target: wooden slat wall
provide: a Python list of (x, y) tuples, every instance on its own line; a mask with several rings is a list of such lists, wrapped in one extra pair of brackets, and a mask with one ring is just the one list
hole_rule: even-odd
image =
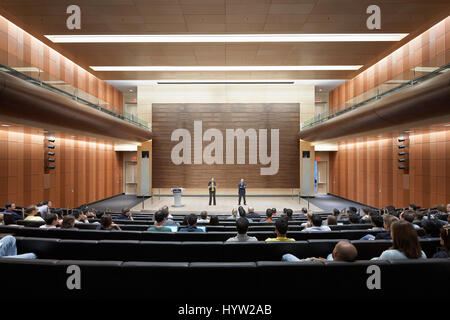
[[(41, 74), (40, 79), (47, 81), (62, 81), (71, 86), (79, 89), (110, 104), (107, 108), (113, 111), (118, 112), (123, 109), (123, 102), (122, 93), (104, 81), (101, 80), (77, 65), (57, 52), (4, 18), (0, 15), (0, 63), (12, 67), (34, 67), (43, 70), (45, 74)], [(37, 77), (37, 73), (29, 73), (32, 77)]]
[[(299, 188), (299, 152), (297, 135), (299, 123), (299, 103), (269, 103), (265, 104), (257, 103), (253, 104), (249, 103), (179, 104), (161, 104), (153, 103), (153, 188), (164, 188), (180, 186), (187, 188), (205, 187), (210, 178), (215, 177), (219, 187), (234, 188), (241, 178), (245, 178), (249, 186), (256, 188)], [(260, 167), (266, 167), (259, 164), (255, 165), (225, 165), (174, 165), (171, 161), (171, 150), (177, 143), (170, 140), (172, 131), (179, 128), (185, 128), (190, 131), (193, 139), (193, 128), (194, 120), (203, 120), (203, 133), (209, 128), (216, 128), (222, 131), (224, 138), (224, 160), (226, 156), (225, 147), (225, 129), (232, 129), (241, 128), (245, 130), (249, 128), (260, 129), (280, 129), (280, 166), (278, 174), (271, 176), (260, 176)], [(248, 164), (248, 143), (247, 141), (246, 161)], [(270, 146), (270, 131), (268, 131), (268, 140)], [(194, 147), (192, 143), (192, 160)], [(203, 147), (209, 144), (204, 142)]]
[(351, 99), (360, 95), (389, 80), (396, 79), (394, 80), (410, 79), (421, 74), (413, 74), (412, 69), (419, 66), (424, 67), (439, 67), (450, 62), (450, 17), (448, 17), (403, 46), (366, 70), (362, 72), (352, 79), (347, 81), (335, 89), (330, 92), (329, 103), (330, 112), (335, 112), (344, 109), (344, 103)]
[(362, 138), (358, 141), (350, 140), (339, 143), (339, 152), (330, 152), (330, 193), (362, 203), (377, 207), (384, 207), (388, 205), (393, 205), (397, 207), (405, 207), (411, 202), (423, 207), (431, 207), (441, 203), (450, 203), (450, 127), (443, 127), (439, 129), (417, 129), (410, 136), (409, 150), (410, 168), (409, 175), (404, 175), (402, 170), (398, 169), (398, 157), (397, 136), (389, 136), (381, 138)]
[(83, 137), (72, 137), (66, 134), (55, 133), (56, 169), (50, 171), (50, 189), (44, 189), (44, 137), (41, 129), (14, 126), (8, 128), (0, 126), (0, 185), (0, 205), (2, 206), (8, 201), (12, 201), (21, 206), (25, 206), (49, 199), (53, 201), (53, 205), (59, 207), (72, 207), (106, 198), (123, 192), (122, 173), (122, 164), (121, 153), (114, 151), (114, 143)]

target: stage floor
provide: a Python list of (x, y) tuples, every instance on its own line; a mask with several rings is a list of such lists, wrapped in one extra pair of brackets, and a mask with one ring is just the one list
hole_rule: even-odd
[[(192, 196), (186, 195), (182, 197), (182, 204), (185, 206), (177, 208), (173, 207), (173, 196), (154, 196), (137, 205), (132, 208), (132, 211), (155, 211), (165, 205), (169, 206), (169, 211), (174, 214), (199, 213), (205, 210), (209, 213), (224, 214), (231, 213), (231, 210), (238, 207), (238, 196), (216, 196), (216, 205), (209, 206), (209, 196)], [(304, 207), (308, 208), (308, 202), (304, 199), (300, 199), (300, 203), (298, 198), (289, 196), (247, 196), (247, 206), (242, 206), (247, 210), (249, 206), (253, 207), (257, 213), (265, 213), (266, 208), (276, 208), (278, 212), (282, 212), (283, 208), (289, 208), (296, 212), (300, 211)], [(309, 203), (309, 209), (315, 212), (322, 212), (322, 210), (311, 203)]]

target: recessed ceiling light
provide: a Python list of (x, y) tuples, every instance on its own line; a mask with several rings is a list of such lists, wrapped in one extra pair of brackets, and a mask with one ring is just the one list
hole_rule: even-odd
[(446, 124), (443, 126), (450, 127), (450, 122), (449, 124)]
[(317, 66), (91, 66), (89, 67), (95, 71), (133, 71), (137, 72), (142, 71), (170, 71), (174, 72), (181, 71), (326, 71), (330, 70), (339, 71), (359, 70), (363, 65), (319, 65)]
[(9, 127), (12, 125), (5, 124), (0, 125), (3, 127)]
[(408, 33), (338, 33), (334, 34), (208, 34), (186, 35), (164, 34), (155, 35), (151, 34), (117, 35), (44, 35), (51, 41), (55, 43), (223, 43), (232, 43), (241, 42), (245, 43), (252, 42), (363, 42), (386, 41), (399, 41), (408, 35)]

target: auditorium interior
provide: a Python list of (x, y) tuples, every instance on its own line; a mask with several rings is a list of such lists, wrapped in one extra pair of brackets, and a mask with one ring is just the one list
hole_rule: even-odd
[(1, 288), (12, 297), (54, 297), (59, 300), (118, 299), (164, 301), (174, 316), (210, 310), (217, 319), (237, 314), (235, 309), (201, 309), (200, 303), (251, 302), (267, 306), (253, 310), (264, 316), (275, 315), (277, 300), (342, 299), (389, 301), (396, 299), (449, 299), (450, 275), (450, 1), (429, 0), (367, 1), (343, 0), (76, 0), (0, 0), (0, 259)]

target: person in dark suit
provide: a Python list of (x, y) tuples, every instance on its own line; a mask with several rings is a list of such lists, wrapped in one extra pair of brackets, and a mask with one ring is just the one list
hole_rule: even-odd
[(216, 205), (216, 185), (217, 185), (213, 178), (212, 177), (209, 183), (208, 182), (209, 192), (209, 205), (211, 205), (213, 199), (213, 204)]
[(244, 179), (241, 179), (240, 183), (238, 185), (239, 202), (238, 205), (242, 204), (241, 203), (241, 200), (243, 197), (244, 205), (246, 205), (246, 196), (245, 198), (246, 192), (246, 182), (245, 184)]

